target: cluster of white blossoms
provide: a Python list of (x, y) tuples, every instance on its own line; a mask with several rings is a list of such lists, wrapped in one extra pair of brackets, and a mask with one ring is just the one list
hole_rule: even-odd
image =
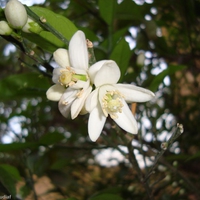
[(73, 36), (70, 41), (68, 50), (60, 48), (54, 52), (53, 56), (59, 67), (54, 69), (52, 79), (55, 84), (49, 88), (46, 94), (48, 99), (54, 101), (59, 101), (58, 105), (60, 111), (65, 118), (71, 113), (72, 120), (80, 114), (84, 114), (89, 113), (88, 130), (89, 136), (92, 141), (96, 141), (100, 135), (104, 126), (107, 117), (110, 116), (121, 128), (130, 133), (135, 134), (138, 132), (137, 123), (127, 103), (138, 102), (145, 102), (150, 100), (155, 96), (152, 92), (146, 89), (129, 84), (121, 84), (117, 83), (120, 77), (120, 70), (116, 63), (112, 60), (104, 60), (97, 62), (91, 66), (89, 66), (89, 57), (87, 48), (85, 34), (81, 31), (77, 31)]

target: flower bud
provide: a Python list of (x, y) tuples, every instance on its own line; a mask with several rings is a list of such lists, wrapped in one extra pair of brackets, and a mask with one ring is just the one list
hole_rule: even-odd
[(10, 0), (7, 4), (5, 8), (5, 15), (8, 22), (11, 27), (17, 29), (21, 29), (26, 23), (28, 18), (26, 10), (22, 3), (21, 3), (17, 0)]
[(142, 67), (143, 65), (144, 67), (145, 56), (144, 52), (141, 52), (137, 57), (136, 64), (137, 62), (137, 65)]
[(0, 21), (0, 35), (10, 35), (12, 32), (12, 30), (6, 21)]
[(22, 31), (28, 33), (32, 33), (30, 32), (35, 33), (39, 33), (43, 30), (42, 29), (39, 25), (39, 24), (34, 21), (30, 18), (29, 17), (25, 25), (23, 26)]

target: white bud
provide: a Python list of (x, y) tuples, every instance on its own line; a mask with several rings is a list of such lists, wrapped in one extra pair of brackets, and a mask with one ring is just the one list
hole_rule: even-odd
[(21, 29), (26, 23), (28, 18), (26, 10), (22, 3), (16, 0), (10, 0), (7, 4), (5, 8), (5, 15), (8, 22), (11, 27), (17, 29)]
[(37, 33), (38, 33), (42, 31), (42, 29), (39, 25), (39, 24), (34, 21), (30, 18), (29, 17), (25, 25), (23, 26), (22, 31), (28, 33), (32, 33), (30, 32)]
[(141, 52), (137, 57), (137, 58), (136, 62), (138, 66), (143, 66), (144, 64), (145, 59), (145, 55), (144, 52)]
[(70, 65), (69, 61), (68, 52), (66, 49), (60, 48), (56, 50), (53, 54), (54, 59), (58, 65), (64, 68), (69, 67)]
[(12, 32), (12, 30), (6, 21), (0, 21), (0, 35), (10, 35)]

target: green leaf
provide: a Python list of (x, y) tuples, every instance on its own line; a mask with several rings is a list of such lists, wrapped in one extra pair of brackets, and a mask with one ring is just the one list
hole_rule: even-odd
[[(31, 11), (32, 11), (37, 15), (45, 19), (47, 24), (48, 24), (54, 29), (58, 32), (65, 38), (69, 41), (74, 33), (78, 30), (77, 28), (70, 20), (63, 16), (55, 13), (52, 11), (48, 9), (41, 7), (32, 6), (31, 8), (30, 6)], [(35, 34), (24, 34), (25, 37), (31, 41), (36, 43), (39, 46), (44, 48), (45, 47), (46, 50), (51, 51), (53, 46), (57, 47), (57, 48), (66, 46), (66, 44), (59, 38), (52, 33), (46, 30), (43, 30), (37, 35), (41, 37), (40, 38), (36, 36), (32, 37)], [(49, 47), (46, 42), (45, 43), (45, 45), (44, 46), (42, 40), (43, 41), (47, 41), (49, 43)]]
[(66, 138), (64, 136), (64, 135), (60, 133), (48, 133), (44, 135), (40, 138), (39, 143), (42, 145), (51, 145), (61, 141)]
[[(32, 42), (33, 43), (34, 43), (41, 48), (49, 52), (50, 53), (52, 53), (59, 48), (64, 47), (65, 47), (64, 43), (62, 42), (55, 36), (51, 33), (46, 31), (42, 31), (40, 34), (24, 33), (22, 33), (23, 37)], [(47, 37), (45, 39), (45, 33)], [(52, 39), (51, 40), (51, 41), (48, 40)]]
[(121, 71), (121, 77), (122, 79), (128, 67), (129, 62), (131, 55), (131, 51), (128, 44), (125, 40), (124, 38), (120, 40), (112, 52), (111, 57), (110, 55), (110, 59), (116, 61), (116, 62), (118, 65)]
[(96, 196), (89, 199), (90, 200), (123, 200), (120, 196), (113, 194), (102, 194), (97, 196)]
[(19, 173), (17, 169), (17, 168), (14, 167), (10, 165), (5, 164), (1, 164), (3, 165), (0, 165), (0, 175), (1, 173), (0, 180), (1, 182), (7, 190), (8, 190), (12, 197), (15, 197), (16, 195), (16, 188), (15, 186), (16, 182), (20, 180), (21, 178)]
[(40, 144), (34, 143), (29, 143), (25, 142), (27, 143), (16, 143), (4, 144), (0, 144), (0, 152), (4, 152), (15, 151), (20, 151), (20, 150), (33, 148), (38, 146)]
[(127, 20), (137, 20), (142, 21), (144, 18), (144, 14), (142, 13), (146, 13), (142, 10), (144, 7), (144, 6), (137, 5), (134, 1), (130, 0), (126, 0), (124, 1), (120, 4), (117, 5), (116, 14), (117, 18)]
[(107, 1), (103, 0), (99, 0), (99, 6), (100, 14), (101, 16), (108, 25), (112, 25), (115, 14), (116, 7), (117, 5), (117, 1), (115, 0), (111, 0)]
[(172, 75), (177, 71), (185, 69), (187, 67), (184, 65), (170, 65), (166, 68), (168, 69), (166, 69), (159, 74), (155, 76), (149, 87), (150, 90), (154, 92), (158, 89), (159, 85), (163, 82), (164, 78), (169, 75)]
[(5, 78), (0, 81), (0, 99), (4, 100), (7, 99), (23, 97), (29, 97), (44, 96), (46, 92), (46, 91), (50, 85), (49, 83), (49, 79), (37, 73), (22, 73), (24, 74), (19, 74), (11, 75)]

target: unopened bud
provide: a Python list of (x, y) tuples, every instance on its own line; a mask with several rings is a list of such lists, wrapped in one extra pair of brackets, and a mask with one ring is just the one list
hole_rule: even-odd
[(144, 64), (145, 59), (145, 55), (144, 52), (141, 52), (137, 57), (137, 58), (136, 62), (138, 66), (143, 66)]
[(68, 55), (68, 51), (66, 49), (60, 48), (56, 50), (53, 54), (54, 59), (59, 66), (63, 67), (70, 66)]
[(167, 150), (168, 146), (168, 143), (167, 142), (163, 142), (162, 144), (161, 142), (161, 147), (163, 150)]
[(179, 127), (180, 133), (181, 133), (185, 132), (184, 131), (183, 125), (178, 123), (177, 124), (178, 129)]
[(7, 4), (5, 8), (5, 15), (8, 22), (11, 27), (17, 29), (21, 29), (26, 23), (28, 18), (26, 10), (22, 3), (17, 0), (10, 0)]
[(10, 35), (12, 32), (12, 30), (6, 21), (0, 21), (0, 35)]
[(31, 19), (29, 17), (25, 25), (23, 26), (22, 31), (28, 33), (32, 33), (30, 32), (35, 33), (40, 33), (42, 30), (43, 29), (39, 26), (40, 25)]

